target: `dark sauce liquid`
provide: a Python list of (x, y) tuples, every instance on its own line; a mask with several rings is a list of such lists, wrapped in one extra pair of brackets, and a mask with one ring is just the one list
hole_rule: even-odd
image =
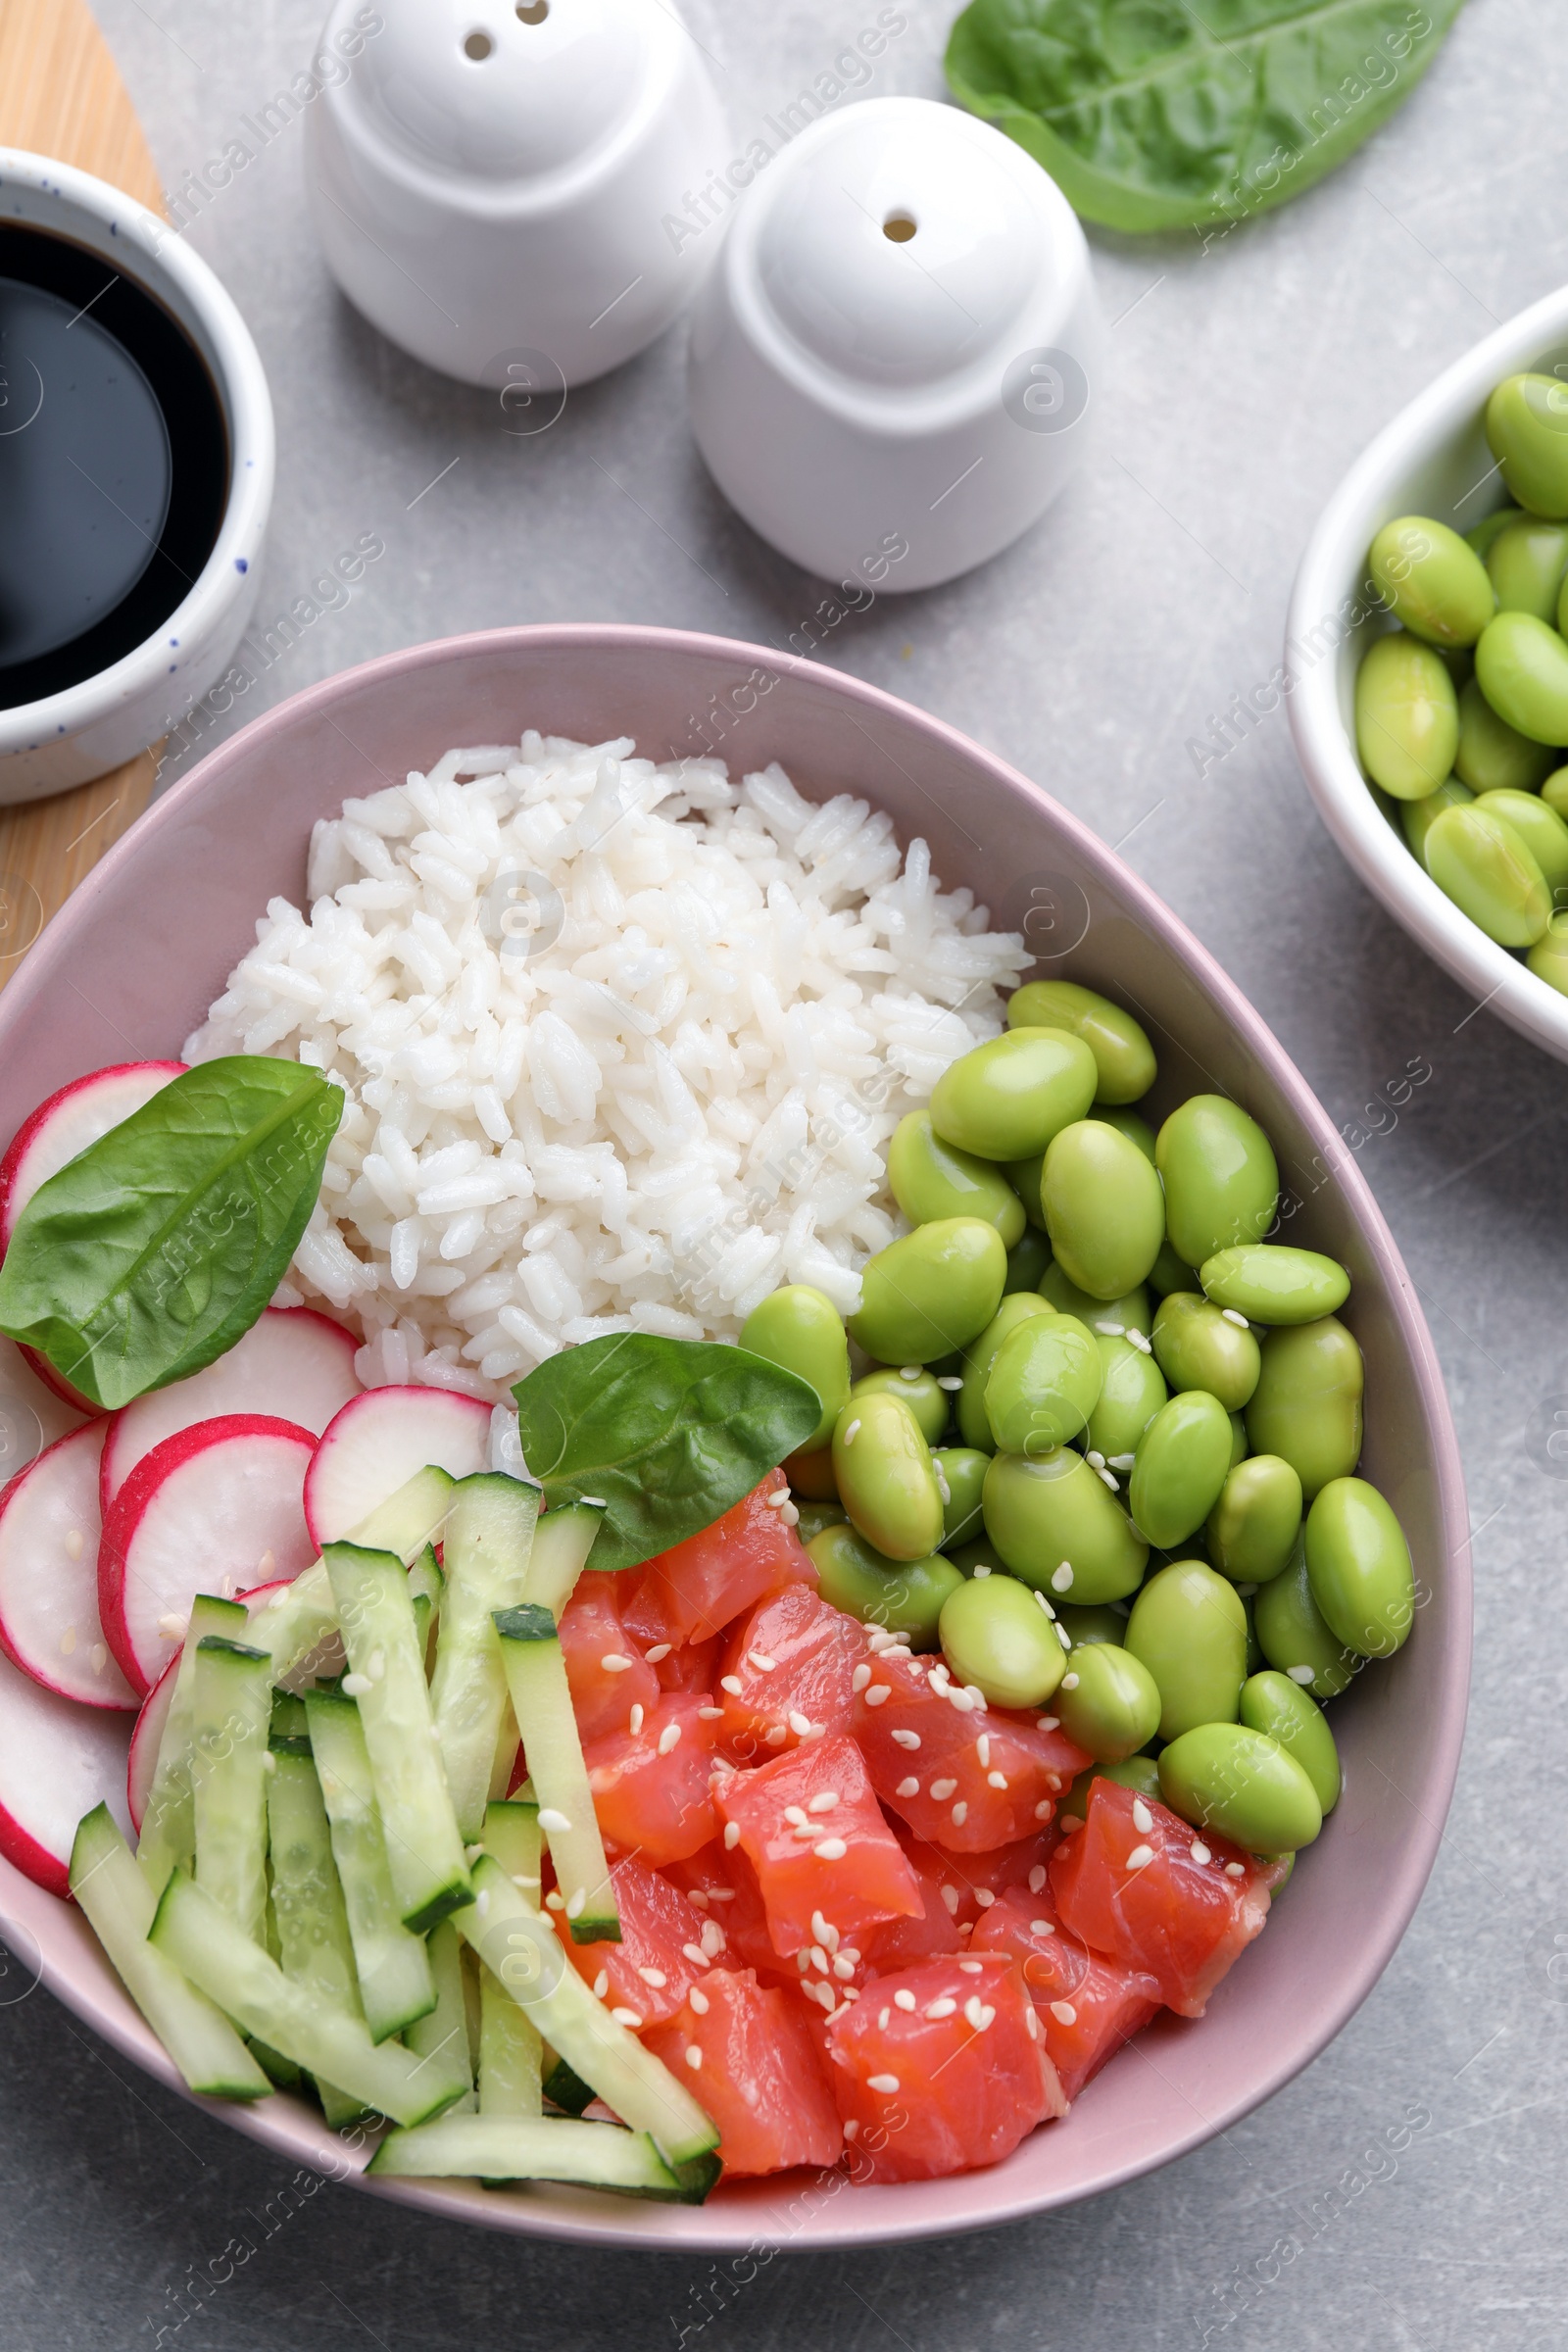
[(207, 367), (183, 329), (160, 303), (93, 251), (36, 228), (0, 224), (0, 709), (10, 709), (78, 684), (126, 655), (157, 631), (189, 593), (216, 542), (228, 492), (230, 458), (222, 408)]

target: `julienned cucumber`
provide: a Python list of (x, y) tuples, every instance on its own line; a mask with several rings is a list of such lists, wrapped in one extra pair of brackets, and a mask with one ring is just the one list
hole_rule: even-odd
[(555, 1618), (547, 1608), (534, 1604), (497, 1611), (494, 1620), (507, 1681), (539, 1804), (539, 1818), (548, 1841), (572, 1939), (578, 1943), (620, 1939), (618, 1912), (600, 1834)]
[(508, 1704), (507, 1684), (491, 1615), (522, 1600), (539, 1509), (539, 1490), (500, 1473), (483, 1473), (462, 1480), (454, 1490), (446, 1525), (440, 1642), (429, 1695), (440, 1751), (461, 1834), (466, 1842), (479, 1838), (499, 1736)]
[(304, 1699), (311, 1740), (330, 1831), (332, 1852), (340, 1880), (368, 2027), (377, 2043), (400, 2032), (433, 2008), (436, 1997), (424, 1941), (403, 1925), (393, 1886), (359, 1709), (354, 1700), (336, 1692), (309, 1691)]
[(413, 2178), (475, 2177), (497, 2184), (516, 2180), (548, 2180), (575, 2182), (669, 2201), (701, 2202), (708, 2185), (685, 2187), (666, 2164), (650, 2134), (610, 2125), (558, 2118), (546, 2121), (480, 2113), (475, 2116), (453, 2116), (417, 2129), (389, 2132), (367, 2168), (370, 2175)]
[(193, 1733), (192, 1775), (197, 1881), (252, 1939), (261, 1940), (265, 1931), (267, 1899), (267, 1778), (272, 1696), (270, 1658), (268, 1653), (220, 1636), (205, 1635), (197, 1642), (193, 1687)]
[(142, 1823), (136, 1857), (156, 1899), (175, 1863), (189, 1867), (195, 1854), (195, 1821), (191, 1775), (195, 1661), (198, 1642), (206, 1634), (244, 1639), (249, 1617), (242, 1603), (200, 1593), (194, 1598)]
[(71, 1890), (130, 1994), (191, 2090), (201, 2095), (245, 2100), (267, 2095), (272, 2086), (222, 2012), (163, 1954), (146, 1940), (158, 1900), (105, 1804), (101, 1804), (78, 1825), (70, 1864)]
[(293, 1983), (181, 1870), (175, 1869), (161, 1899), (149, 1933), (149, 1941), (247, 2032), (270, 2044), (298, 2066), (407, 2127), (431, 2120), (450, 2101), (451, 2088), (431, 2082), (429, 2072), (416, 2057), (395, 2043), (373, 2044), (363, 2021), (329, 2005), (305, 1985)]
[(718, 2130), (684, 2085), (607, 2012), (565, 1959), (547, 1916), (529, 1904), (492, 1856), (485, 1854), (474, 1864), (475, 1902), (455, 1916), (455, 1925), (558, 2054), (634, 2131), (648, 2131), (684, 2185), (696, 2186), (711, 2170), (703, 2161), (718, 2142)]
[[(489, 1969), (480, 1963), (481, 2025), (477, 2089), (480, 2115), (538, 2118), (542, 2113), (542, 2040), (536, 2028)], [(492, 1801), (485, 1809), (483, 1835), (486, 1849), (527, 1900), (537, 1903), (541, 1885), (542, 1835), (539, 1829), (536, 1803), (521, 1801)]]
[[(283, 1974), (353, 2017), (364, 2015), (340, 1885), (330, 1849), (329, 1832), (318, 1780), (306, 1742), (293, 1742), (281, 1752), (274, 1737), (267, 1799), (271, 1867), (271, 1893)], [(320, 2077), (317, 2084), (327, 2126), (337, 2130), (361, 2117), (363, 2104)], [(290, 1750), (304, 1744), (304, 1755)]]
[(471, 2110), (475, 2104), (466, 2003), (460, 1941), (450, 1920), (443, 1920), (428, 1936), (429, 1965), (437, 1998), (431, 2010), (407, 2029), (403, 2039), (419, 2060), (426, 2080), (443, 2090), (442, 2106)]
[(521, 1601), (547, 1608), (558, 1621), (588, 1560), (605, 1518), (605, 1507), (580, 1502), (554, 1508), (543, 1517), (536, 1530)]
[[(280, 1680), (305, 1660), (339, 1625), (327, 1569), (323, 1559), (301, 1573), (251, 1620), (250, 1640), (267, 1647), (272, 1659), (274, 1678)], [(368, 1549), (392, 1552), (404, 1563), (414, 1562), (441, 1529), (455, 1482), (447, 1471), (433, 1464), (419, 1470), (354, 1531), (354, 1541)]]

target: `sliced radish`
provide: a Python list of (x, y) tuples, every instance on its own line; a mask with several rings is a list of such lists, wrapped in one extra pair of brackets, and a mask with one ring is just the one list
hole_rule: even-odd
[(103, 1449), (100, 1506), (106, 1516), (136, 1463), (172, 1434), (222, 1415), (245, 1414), (281, 1417), (318, 1437), (345, 1403), (363, 1392), (352, 1365), (357, 1344), (353, 1335), (312, 1308), (267, 1308), (257, 1323), (223, 1356), (191, 1377), (141, 1396), (113, 1416)]
[(291, 1580), (316, 1558), (303, 1508), (303, 1481), (317, 1443), (312, 1433), (279, 1418), (229, 1414), (174, 1433), (141, 1459), (122, 1487), (105, 1525), (99, 1554), (99, 1603), (106, 1641), (135, 1690), (145, 1694), (163, 1672), (173, 1645), (181, 1642), (193, 1595), (200, 1590), (229, 1595), (257, 1581)]
[(131, 1821), (139, 1838), (157, 1765), (158, 1757), (173, 1695), (175, 1679), (181, 1658), (177, 1651), (143, 1701), (131, 1735), (126, 1773), (126, 1794)]
[(84, 1425), (82, 1413), (41, 1381), (25, 1351), (0, 1334), (0, 1481), (9, 1480), (60, 1437)]
[(46, 1688), (93, 1707), (133, 1711), (138, 1699), (105, 1643), (98, 1608), (98, 1562), (101, 1529), (98, 1506), (99, 1462), (104, 1424), (91, 1422), (60, 1439), (9, 1483), (0, 1495), (0, 1646), (23, 1671)]
[(123, 1716), (81, 1706), (39, 1686), (0, 1655), (0, 1854), (35, 1883), (63, 1898), (68, 1892), (69, 1856), (81, 1817), (105, 1800), (123, 1828), (127, 1825), (125, 1788), (128, 1724)]
[(491, 1406), (460, 1394), (419, 1386), (393, 1386), (367, 1391), (342, 1408), (319, 1440), (305, 1486), (306, 1517), (317, 1548), (349, 1535), (419, 1468), (436, 1464), (461, 1479), (487, 1467)]

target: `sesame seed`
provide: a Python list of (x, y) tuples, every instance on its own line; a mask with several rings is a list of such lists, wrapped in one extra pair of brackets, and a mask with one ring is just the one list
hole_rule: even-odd
[(770, 1492), (764, 1498), (765, 1507), (780, 1508), (788, 1500), (789, 1491), (787, 1487), (781, 1487)]
[(993, 1572), (991, 1566), (985, 1563), (977, 1563), (972, 1572), (972, 1576), (975, 1581), (981, 1581), (990, 1577)]
[(1150, 1340), (1139, 1330), (1129, 1327), (1125, 1335), (1129, 1343), (1142, 1352), (1152, 1355), (1152, 1348)]
[(907, 1799), (916, 1796), (920, 1793), (920, 1785), (917, 1777), (907, 1776), (897, 1785), (895, 1793), (899, 1797)]
[(544, 1898), (547, 1909), (553, 1911), (564, 1911), (564, 1899), (557, 1890), (552, 1890)]
[(1104, 1455), (1097, 1449), (1091, 1448), (1086, 1453), (1085, 1458), (1090, 1465), (1098, 1470), (1104, 1468)]
[(634, 1661), (619, 1652), (609, 1652), (602, 1656), (600, 1662), (602, 1670), (608, 1673), (615, 1674), (631, 1671)]
[(959, 1895), (956, 1887), (945, 1883), (941, 1889), (941, 1896), (944, 1904), (950, 1915), (956, 1914), (959, 1904)]
[(1061, 1688), (1068, 1690), (1076, 1690), (1079, 1686), (1080, 1679), (1076, 1671), (1063, 1675)]
[(639, 1965), (636, 1972), (645, 1984), (656, 1988), (664, 1988), (667, 1984), (667, 1976), (661, 1970), (645, 1965)]
[(373, 1687), (368, 1677), (363, 1674), (351, 1671), (344, 1676), (340, 1687), (347, 1695), (357, 1698), (368, 1692)]
[(646, 1662), (657, 1665), (669, 1655), (674, 1644), (668, 1642), (664, 1642), (649, 1647), (645, 1653)]
[(989, 1787), (1001, 1790), (1006, 1790), (1008, 1787), (1007, 1777), (999, 1770), (993, 1770), (987, 1774), (987, 1783)]
[(1043, 1936), (1054, 1935), (1055, 1931), (1055, 1924), (1048, 1919), (1041, 1918), (1032, 1920), (1029, 1924), (1031, 1933)]
[(993, 1906), (998, 1898), (991, 1888), (980, 1887), (975, 1889), (975, 1898), (978, 1906), (982, 1909), (987, 1909)]
[(1095, 1473), (1113, 1494), (1118, 1492), (1117, 1481), (1115, 1477), (1108, 1469), (1101, 1468)]
[(892, 2014), (891, 2007), (886, 2005), (879, 2011), (878, 2022), (879, 2030), (886, 2031), (890, 2024)]
[(789, 1729), (799, 1737), (805, 1737), (811, 1729), (811, 1721), (803, 1711), (791, 1710), (788, 1716)]
[(1074, 1573), (1070, 1562), (1063, 1560), (1053, 1573), (1050, 1581), (1054, 1591), (1065, 1592), (1071, 1589), (1074, 1579)]
[(188, 1620), (173, 1613), (166, 1613), (158, 1619), (158, 1631), (161, 1638), (173, 1642), (182, 1642), (188, 1629)]
[(871, 1669), (863, 1660), (855, 1667), (852, 1677), (852, 1692), (857, 1695), (865, 1689), (871, 1678)]
[(1053, 1801), (1048, 1798), (1038, 1801), (1034, 1810), (1034, 1816), (1038, 1821), (1050, 1822), (1054, 1809)]
[(858, 1965), (861, 1955), (858, 1948), (851, 1945), (843, 1945), (842, 1950), (842, 1956), (851, 1962), (852, 1966)]
[(903, 1728), (895, 1728), (890, 1735), (895, 1743), (911, 1752), (918, 1750), (921, 1745), (921, 1738), (918, 1733)]
[(794, 1502), (786, 1499), (780, 1511), (781, 1522), (787, 1527), (797, 1527), (801, 1519), (799, 1509)]
[(894, 2005), (902, 2011), (912, 2013), (916, 2006), (915, 1995), (906, 1988), (902, 1988), (894, 1994)]
[(1289, 1679), (1302, 1686), (1309, 1686), (1314, 1678), (1314, 1669), (1306, 1665), (1297, 1665), (1286, 1669)]
[(639, 2031), (645, 2022), (639, 2013), (626, 2006), (618, 2006), (612, 2009), (611, 2014), (612, 2021), (632, 2031)]
[(818, 1792), (809, 1799), (807, 1808), (808, 1812), (813, 1815), (825, 1813), (836, 1809), (841, 1800), (839, 1791), (829, 1789)]
[(1037, 1729), (1046, 1732), (1053, 1731), (1059, 1727), (1059, 1719), (1056, 1715), (1043, 1715), (1037, 1719)]
[(846, 2141), (851, 2141), (858, 2135), (860, 2128), (858, 2121), (855, 2119), (851, 2119), (843, 2125), (843, 2132)]
[(1040, 2030), (1035, 2012), (1032, 2005), (1025, 2010), (1025, 2023), (1027, 2031), (1031, 2039), (1038, 2039)]
[(973, 1959), (964, 1959), (957, 1963), (959, 1971), (966, 1974), (976, 1974), (983, 1973), (983, 1963)]
[(943, 1466), (938, 1458), (933, 1457), (933, 1468), (941, 1499), (946, 1506), (951, 1506), (952, 1500), (951, 1490)]
[(860, 1429), (861, 1425), (860, 1419), (857, 1417), (848, 1426), (844, 1433), (843, 1444), (846, 1448), (853, 1444)]
[(1044, 1864), (1036, 1864), (1029, 1872), (1027, 1882), (1028, 1890), (1033, 1893), (1039, 1893), (1044, 1887), (1047, 1882), (1047, 1872)]
[(754, 1649), (747, 1653), (748, 1661), (760, 1672), (771, 1672), (776, 1670), (777, 1661), (769, 1654)]
[(799, 1805), (789, 1804), (783, 1808), (783, 1818), (795, 1826), (808, 1826), (807, 1811)]
[(829, 1974), (829, 1960), (827, 1954), (820, 1944), (814, 1943), (808, 1947), (808, 1954), (810, 1964), (822, 1975)]
[(1139, 1832), (1147, 1835), (1152, 1832), (1153, 1825), (1153, 1818), (1147, 1805), (1141, 1797), (1135, 1797), (1132, 1812), (1134, 1826)]
[(567, 1919), (573, 1921), (582, 1916), (586, 1907), (587, 1895), (586, 1886), (579, 1886), (566, 1901), (564, 1908)]
[(707, 1909), (711, 1898), (708, 1890), (700, 1888), (694, 1888), (689, 1891), (687, 1900), (700, 1909)]
[(883, 1704), (891, 1694), (891, 1687), (887, 1685), (877, 1685), (866, 1690), (864, 1695), (865, 1704), (870, 1708)]
[(641, 1702), (633, 1703), (629, 1719), (629, 1733), (634, 1737), (640, 1735), (644, 1727), (645, 1717), (645, 1708)]
[(949, 1996), (943, 1995), (928, 2003), (922, 2014), (927, 2020), (938, 2021), (956, 2013), (957, 2003)]
[(783, 1724), (774, 1724), (763, 1735), (764, 1743), (774, 1747), (782, 1745), (789, 1736), (787, 1726)]
[(686, 2065), (694, 2071), (699, 2070), (703, 2063), (703, 2054), (699, 2046), (694, 2043), (688, 2043), (684, 2055)]
[(725, 1712), (721, 1707), (710, 1705), (698, 1707), (697, 1714), (699, 1720), (720, 1720)]
[(706, 2015), (710, 2012), (710, 2004), (708, 1996), (699, 1987), (693, 1986), (687, 1996), (689, 2006), (697, 2015)]
[(1053, 1772), (1047, 1772), (1045, 1776), (1048, 1788), (1054, 1793), (1059, 1792), (1062, 1786), (1062, 1778), (1059, 1774)]
[(939, 1802), (945, 1801), (955, 1794), (958, 1785), (956, 1779), (949, 1777), (931, 1782), (930, 1793), (933, 1799)]
[(967, 1713), (971, 1711), (973, 1703), (967, 1689), (949, 1688), (944, 1694), (958, 1712)]
[(1050, 1619), (1054, 1621), (1055, 1617), (1054, 1609), (1044, 1593), (1033, 1588), (1033, 1598), (1044, 1614)]
[(966, 1822), (968, 1808), (966, 1800), (959, 1800), (952, 1806), (951, 1817), (954, 1826), (960, 1827)]
[(481, 1888), (475, 1899), (475, 1908), (478, 1916), (482, 1919), (487, 1915), (490, 1905), (489, 1890)]
[(899, 2078), (893, 2074), (884, 2073), (867, 2078), (867, 2087), (881, 2095), (895, 2095), (900, 2087)]
[(961, 1376), (949, 1375), (945, 1376), (937, 1376), (937, 1385), (945, 1392), (954, 1393), (961, 1390), (963, 1383)]
[(856, 1963), (843, 1954), (834, 1956), (832, 1970), (835, 1979), (846, 1983), (853, 1980)]
[(1245, 1331), (1250, 1328), (1249, 1321), (1246, 1315), (1235, 1309), (1227, 1306), (1221, 1309), (1223, 1317)]
[(983, 2007), (978, 1995), (972, 1995), (964, 2002), (963, 2011), (965, 2021), (978, 2030), (979, 2022)]
[(1119, 1471), (1127, 1472), (1135, 1466), (1136, 1456), (1132, 1451), (1108, 1457), (1109, 1466)]
[(610, 1980), (607, 1970), (601, 1969), (594, 1980), (592, 1989), (596, 1997), (603, 1999), (610, 1990)]
[(682, 1735), (682, 1725), (677, 1721), (666, 1725), (661, 1733), (658, 1741), (658, 1754), (664, 1755), (670, 1753), (679, 1741)]
[(1240, 1878), (1246, 1876), (1246, 1866), (1238, 1861), (1225, 1864), (1225, 1875), (1235, 1878)]
[(1050, 2003), (1051, 2014), (1063, 2026), (1070, 2027), (1077, 2023), (1077, 2012), (1073, 2004), (1062, 1999)]
[(568, 1818), (557, 1808), (541, 1807), (537, 1816), (539, 1825), (547, 1834), (558, 1835), (570, 1834), (573, 1825)]
[(692, 1962), (694, 1966), (705, 1966), (707, 1957), (700, 1945), (694, 1942), (688, 1942), (682, 1946), (683, 1956)]
[(720, 1678), (719, 1688), (731, 1695), (743, 1696), (744, 1687), (739, 1677), (732, 1675), (726, 1675)]
[(983, 1768), (990, 1765), (990, 1743), (989, 1735), (981, 1734), (975, 1743), (976, 1755)]
[(1195, 1838), (1190, 1849), (1192, 1860), (1199, 1865), (1205, 1865), (1212, 1860), (1211, 1850), (1200, 1840)]
[(738, 1823), (730, 1822), (725, 1825), (723, 1840), (726, 1850), (732, 1850), (740, 1841), (741, 1832)]
[(1059, 1642), (1064, 1650), (1070, 1650), (1072, 1646), (1071, 1639), (1065, 1627), (1058, 1622), (1054, 1628)]
[(1154, 1859), (1152, 1848), (1146, 1844), (1139, 1844), (1126, 1857), (1125, 1867), (1130, 1870), (1139, 1870), (1149, 1865)]
[(834, 1860), (844, 1858), (848, 1850), (846, 1841), (842, 1838), (834, 1837), (820, 1839), (815, 1848), (816, 1855), (821, 1859)]

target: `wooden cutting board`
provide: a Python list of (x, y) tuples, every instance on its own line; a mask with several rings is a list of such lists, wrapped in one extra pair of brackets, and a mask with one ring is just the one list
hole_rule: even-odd
[[(0, 0), (0, 142), (67, 162), (108, 180), (155, 211), (163, 211), (161, 183), (127, 92), (85, 0)], [(108, 775), (47, 800), (0, 810), (0, 988), (17, 971), (23, 954), (71, 892), (149, 803), (155, 776), (157, 747)]]

